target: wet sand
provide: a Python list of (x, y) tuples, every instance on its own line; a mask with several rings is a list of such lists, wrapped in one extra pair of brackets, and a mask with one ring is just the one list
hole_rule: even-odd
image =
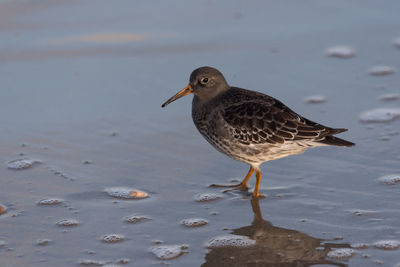
[[(201, 4), (175, 3), (141, 4), (140, 8), (122, 1), (93, 3), (44, 1), (39, 4), (0, 2), (0, 110), (2, 125), (0, 159), (0, 266), (73, 266), (117, 264), (123, 266), (147, 266), (168, 264), (172, 266), (391, 266), (399, 263), (400, 218), (399, 167), (400, 120), (396, 116), (383, 122), (362, 122), (359, 117), (362, 112), (379, 108), (400, 109), (399, 98), (385, 96), (399, 93), (400, 50), (391, 42), (399, 36), (398, 2), (391, 1), (382, 6), (372, 0), (358, 4), (345, 2), (299, 4), (258, 2), (251, 5), (206, 1)], [(207, 187), (213, 183), (226, 183), (243, 178), (249, 167), (216, 152), (197, 132), (190, 118), (190, 97), (182, 99), (162, 110), (160, 106), (167, 98), (186, 85), (190, 72), (200, 65), (212, 65), (222, 70), (230, 84), (263, 92), (278, 98), (297, 112), (311, 119), (333, 127), (344, 127), (350, 130), (339, 136), (357, 143), (352, 149), (326, 147), (310, 150), (303, 154), (263, 164), (261, 191), (267, 198), (251, 202), (251, 194), (240, 192), (223, 193), (218, 189)], [(113, 196), (104, 192), (114, 186), (147, 192), (148, 197), (138, 199)], [(326, 50), (339, 45), (352, 47), (356, 56), (329, 56)], [(182, 226), (182, 219), (202, 218), (206, 223), (197, 227)], [(371, 67), (390, 66), (394, 73), (371, 74)], [(215, 194), (221, 197), (211, 201), (196, 201), (198, 194)], [(172, 248), (177, 249), (157, 259), (157, 252)], [(213, 246), (221, 237), (225, 243)], [(309, 101), (317, 96), (324, 101)]]

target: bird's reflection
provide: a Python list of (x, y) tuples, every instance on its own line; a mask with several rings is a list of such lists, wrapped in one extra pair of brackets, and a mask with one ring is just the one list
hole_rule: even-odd
[(321, 239), (314, 238), (308, 235), (295, 230), (287, 229), (273, 226), (270, 222), (263, 220), (258, 199), (252, 199), (251, 202), (254, 215), (254, 219), (251, 225), (232, 230), (232, 234), (246, 236), (256, 241), (255, 246), (247, 247), (218, 247), (210, 249), (205, 258), (206, 262), (202, 266), (214, 267), (227, 266), (231, 267), (238, 266), (249, 266), (253, 267), (266, 266), (294, 266), (298, 267), (302, 266), (323, 265), (328, 264), (332, 266), (348, 266), (345, 264), (332, 260), (327, 257), (328, 252), (335, 248), (349, 248), (351, 245), (344, 243), (340, 244), (334, 243), (328, 243)]

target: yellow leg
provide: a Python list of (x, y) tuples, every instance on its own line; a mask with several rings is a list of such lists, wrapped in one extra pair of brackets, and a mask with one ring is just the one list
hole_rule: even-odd
[(260, 170), (260, 169), (257, 168), (255, 171), (256, 171), (256, 183), (255, 188), (253, 192), (253, 197), (255, 198), (264, 197), (264, 195), (260, 194), (259, 191), (260, 184), (262, 176), (262, 174)]
[(250, 169), (248, 173), (241, 183), (232, 185), (226, 185), (216, 184), (212, 184), (208, 187), (232, 187), (234, 188), (225, 191), (223, 192), (230, 191), (238, 189), (246, 189), (248, 188), (247, 183), (253, 173), (255, 169), (252, 167), (250, 167)]

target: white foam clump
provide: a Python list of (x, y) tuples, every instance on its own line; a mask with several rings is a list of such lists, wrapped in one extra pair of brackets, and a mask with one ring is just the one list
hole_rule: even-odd
[(314, 104), (315, 103), (321, 103), (326, 102), (326, 98), (325, 96), (317, 95), (313, 95), (315, 96), (310, 96), (305, 98), (304, 100), (305, 102)]
[(44, 246), (50, 243), (51, 242), (53, 241), (49, 239), (38, 239), (37, 241), (36, 239), (36, 244), (42, 246)]
[(4, 240), (0, 240), (0, 248), (6, 246), (7, 244)]
[(388, 174), (390, 175), (385, 175), (378, 178), (379, 181), (384, 184), (389, 185), (394, 185), (398, 183), (400, 183), (400, 174)]
[(358, 216), (370, 216), (375, 214), (376, 212), (377, 211), (369, 210), (365, 210), (357, 209), (353, 209), (355, 210), (351, 210), (351, 212)]
[(58, 205), (64, 202), (64, 200), (62, 199), (54, 198), (51, 198), (47, 199), (43, 199), (39, 201), (38, 202), (39, 205)]
[(383, 76), (393, 74), (395, 72), (394, 68), (393, 68), (389, 66), (373, 66), (375, 67), (371, 67), (368, 71), (369, 74), (373, 76)]
[(126, 264), (130, 263), (131, 260), (128, 258), (120, 258), (122, 259), (118, 259), (117, 262), (118, 263), (122, 264)]
[(383, 101), (391, 101), (396, 100), (400, 98), (400, 94), (394, 93), (390, 94), (385, 94), (380, 96), (379, 99)]
[(398, 108), (378, 108), (376, 109), (369, 110), (362, 112), (359, 116), (360, 120), (364, 122), (388, 122), (398, 118), (400, 118), (400, 109)]
[(59, 226), (69, 227), (74, 226), (76, 226), (80, 223), (77, 220), (73, 219), (65, 219), (58, 221), (57, 224)]
[(4, 206), (0, 205), (0, 215), (4, 214), (6, 212), (7, 208)]
[(148, 193), (138, 190), (132, 188), (122, 187), (108, 187), (110, 188), (106, 188), (105, 191), (109, 196), (117, 198), (132, 199), (140, 199), (148, 197)]
[(351, 247), (357, 249), (364, 249), (369, 248), (369, 244), (365, 243), (354, 243), (356, 244), (351, 244)]
[(199, 202), (204, 202), (216, 200), (221, 198), (221, 195), (212, 193), (200, 193), (195, 196), (195, 200)]
[(132, 223), (134, 224), (148, 220), (150, 220), (152, 219), (147, 216), (143, 215), (138, 215), (134, 214), (134, 215), (125, 216), (124, 219), (125, 222)]
[(155, 255), (158, 259), (165, 260), (170, 260), (178, 257), (182, 255), (188, 251), (185, 250), (189, 247), (186, 245), (161, 245), (163, 246), (159, 246), (151, 248), (151, 253)]
[(255, 245), (257, 241), (250, 239), (250, 238), (246, 236), (237, 235), (229, 234), (231, 235), (227, 235), (215, 237), (210, 240), (206, 243), (206, 247), (208, 248), (225, 247), (250, 247)]
[(185, 226), (190, 228), (193, 227), (198, 227), (203, 226), (209, 223), (208, 222), (206, 219), (198, 218), (186, 218), (188, 219), (183, 219), (180, 223)]
[(126, 238), (122, 235), (118, 234), (108, 234), (110, 235), (105, 235), (102, 240), (105, 242), (110, 243), (114, 243), (119, 242), (124, 240)]
[(380, 240), (382, 241), (378, 241), (373, 244), (376, 248), (385, 249), (391, 250), (396, 249), (400, 247), (400, 241), (398, 240)]
[(398, 37), (393, 40), (393, 45), (398, 48), (400, 48), (400, 37)]
[(39, 163), (42, 161), (31, 159), (14, 159), (16, 160), (12, 160), (7, 163), (7, 167), (10, 169), (19, 170), (27, 169), (33, 166), (34, 164)]
[(333, 250), (329, 252), (328, 252), (327, 256), (331, 258), (340, 260), (347, 259), (351, 257), (355, 254), (355, 250), (348, 248), (341, 248)]
[(349, 46), (335, 46), (328, 48), (325, 52), (326, 55), (331, 57), (346, 58), (351, 58), (355, 56), (356, 56), (356, 54), (353, 48)]
[(103, 266), (107, 263), (103, 261), (92, 260), (90, 259), (84, 259), (79, 261), (79, 264), (85, 266), (94, 266), (92, 265), (99, 266)]

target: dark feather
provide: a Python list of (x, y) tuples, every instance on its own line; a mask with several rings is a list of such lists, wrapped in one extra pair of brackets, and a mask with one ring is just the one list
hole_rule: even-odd
[(333, 136), (326, 136), (324, 140), (318, 141), (321, 143), (323, 143), (329, 145), (341, 146), (350, 147), (355, 145), (355, 143), (350, 142), (346, 140)]
[[(338, 129), (330, 128), (314, 122), (303, 117), (293, 111), (278, 100), (266, 95), (260, 93), (246, 90), (238, 88), (231, 88), (225, 97), (229, 100), (230, 105), (226, 106), (222, 114), (225, 121), (231, 129), (232, 134), (236, 140), (243, 144), (260, 144), (262, 143), (281, 144), (287, 141), (294, 141), (307, 140), (319, 142), (330, 145), (347, 146), (355, 145), (353, 143), (331, 136), (346, 131), (346, 129)], [(232, 96), (241, 100), (236, 102), (228, 97), (231, 92)], [(240, 96), (245, 95), (245, 97)]]

